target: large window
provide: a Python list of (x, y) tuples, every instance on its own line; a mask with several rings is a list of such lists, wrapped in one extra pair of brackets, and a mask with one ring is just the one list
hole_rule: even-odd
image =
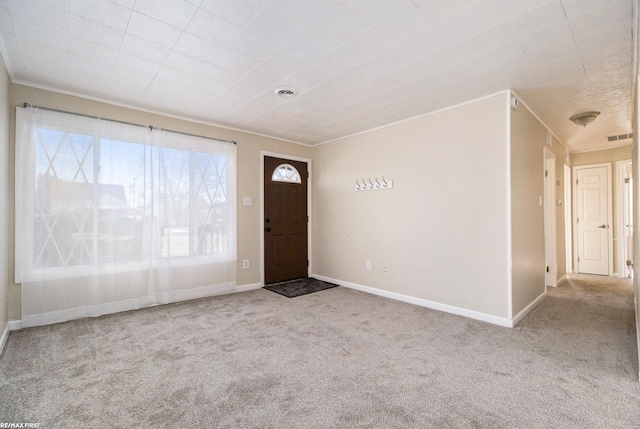
[(38, 109), (18, 109), (17, 144), (17, 243), (17, 280), (60, 278), (86, 274), (87, 270), (108, 267), (115, 270), (130, 270), (139, 267), (148, 268), (168, 263), (185, 264), (235, 260), (235, 146), (229, 143), (153, 129)]

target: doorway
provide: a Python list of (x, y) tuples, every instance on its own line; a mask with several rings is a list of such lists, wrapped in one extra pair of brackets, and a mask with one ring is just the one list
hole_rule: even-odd
[(546, 286), (557, 287), (557, 263), (556, 232), (556, 189), (555, 191), (556, 181), (555, 167), (556, 161), (555, 154), (546, 147), (544, 149), (544, 223), (545, 245), (545, 260), (546, 270), (545, 277)]
[(612, 271), (613, 254), (611, 221), (612, 217), (611, 163), (574, 167), (575, 205), (575, 227), (577, 239), (577, 249), (576, 262), (577, 272), (588, 274), (610, 275)]
[(300, 278), (307, 277), (309, 264), (308, 257), (308, 164), (304, 161), (280, 158), (271, 156), (263, 156), (263, 202), (264, 215), (263, 219), (264, 255), (264, 284), (270, 284)]

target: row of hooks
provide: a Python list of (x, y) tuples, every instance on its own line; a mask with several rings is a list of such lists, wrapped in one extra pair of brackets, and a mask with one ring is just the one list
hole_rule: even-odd
[(393, 188), (393, 180), (386, 180), (383, 175), (381, 181), (376, 177), (373, 181), (371, 178), (365, 179), (363, 178), (361, 183), (357, 178), (355, 184), (355, 190), (357, 191), (374, 190), (389, 189)]

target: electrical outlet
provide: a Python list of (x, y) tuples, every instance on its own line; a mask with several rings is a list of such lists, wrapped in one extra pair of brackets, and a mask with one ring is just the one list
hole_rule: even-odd
[(243, 269), (249, 269), (250, 266), (249, 259), (245, 259), (244, 261), (243, 259)]
[(372, 270), (372, 266), (371, 261), (367, 260), (365, 264), (366, 271), (367, 270)]

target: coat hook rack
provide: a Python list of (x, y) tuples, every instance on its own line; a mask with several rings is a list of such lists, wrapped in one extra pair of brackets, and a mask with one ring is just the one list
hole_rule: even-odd
[(393, 180), (385, 179), (383, 175), (380, 181), (377, 176), (373, 180), (369, 177), (370, 178), (355, 179), (355, 190), (357, 191), (380, 190), (393, 188)]

